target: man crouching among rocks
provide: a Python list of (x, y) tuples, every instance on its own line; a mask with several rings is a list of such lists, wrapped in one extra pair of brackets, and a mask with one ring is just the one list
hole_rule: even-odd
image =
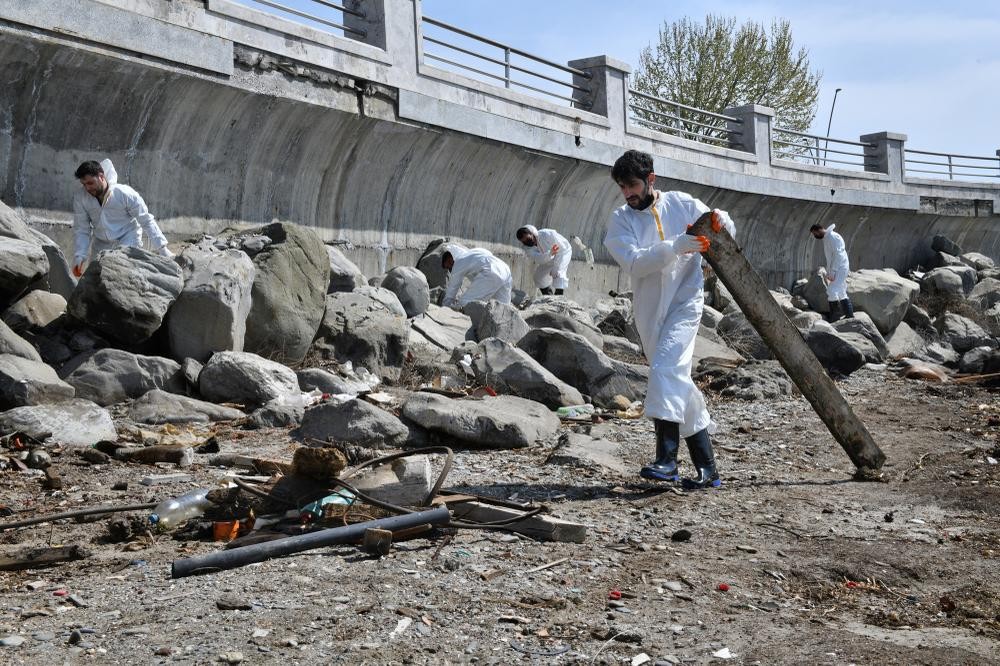
[(654, 189), (655, 179), (652, 156), (630, 149), (618, 159), (612, 169), (612, 177), (621, 189), (626, 204), (612, 212), (604, 245), (631, 279), (635, 320), (646, 357), (650, 360), (650, 375), (644, 413), (653, 420), (656, 437), (656, 459), (641, 469), (640, 476), (650, 480), (673, 482), (679, 479), (677, 461), (680, 437), (685, 438), (697, 477), (683, 480), (684, 488), (695, 489), (720, 486), (709, 431), (711, 421), (704, 398), (691, 378), (693, 354), (703, 310), (703, 274), (700, 253), (708, 249), (709, 241), (707, 237), (687, 235), (687, 228), (704, 216), (711, 215), (713, 230), (719, 231), (723, 225), (735, 236), (735, 228), (728, 214), (721, 211), (712, 211), (702, 202), (683, 192), (661, 192)]

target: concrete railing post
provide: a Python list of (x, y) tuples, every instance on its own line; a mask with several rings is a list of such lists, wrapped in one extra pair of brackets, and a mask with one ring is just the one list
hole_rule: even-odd
[(628, 88), (627, 84), (628, 76), (632, 67), (625, 62), (603, 55), (570, 61), (567, 66), (589, 73), (591, 78), (573, 74), (573, 85), (589, 89), (589, 93), (582, 90), (573, 90), (574, 106), (608, 118), (613, 134), (624, 136), (627, 120)]
[(905, 173), (905, 161), (904, 145), (907, 138), (905, 134), (889, 132), (879, 132), (861, 136), (859, 140), (864, 143), (869, 144), (864, 147), (865, 163), (865, 171), (887, 174), (893, 183), (902, 183)]
[(760, 165), (769, 166), (771, 162), (771, 126), (775, 111), (768, 107), (755, 104), (741, 106), (724, 109), (724, 115), (735, 117), (739, 122), (727, 121), (727, 130), (729, 134), (729, 148), (755, 154)]
[(365, 31), (367, 36), (358, 40), (384, 50), (391, 58), (393, 66), (408, 74), (416, 74), (417, 66), (419, 19), (421, 12), (420, 0), (345, 0), (345, 6), (365, 13), (364, 19), (344, 12), (345, 25)]

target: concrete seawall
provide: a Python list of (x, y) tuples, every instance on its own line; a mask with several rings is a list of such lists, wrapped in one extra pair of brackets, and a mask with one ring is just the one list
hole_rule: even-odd
[[(135, 186), (172, 239), (218, 230), (229, 224), (289, 220), (316, 228), (325, 239), (348, 239), (356, 248), (349, 252), (367, 274), (378, 274), (388, 266), (413, 263), (430, 238), (445, 236), (488, 247), (513, 259), (516, 281), (528, 288), (531, 279), (513, 242), (513, 230), (524, 224), (555, 227), (567, 236), (577, 235), (596, 252), (596, 266), (575, 262), (575, 297), (584, 300), (626, 286), (602, 246), (605, 222), (621, 197), (609, 177), (608, 163), (623, 147), (589, 140), (589, 159), (551, 153), (403, 117), (400, 89), (331, 72), (282, 67), (253, 49), (236, 47), (232, 75), (222, 76), (7, 24), (0, 49), (0, 198), (27, 211), (38, 224), (71, 219), (72, 170), (84, 159), (111, 157), (123, 181)], [(975, 190), (948, 215), (925, 212), (934, 197), (918, 202), (901, 194), (892, 201), (912, 201), (908, 206), (868, 205), (760, 193), (773, 186), (762, 176), (716, 171), (670, 144), (656, 144), (657, 170), (664, 173), (660, 189), (682, 189), (734, 215), (745, 252), (771, 286), (787, 286), (822, 262), (822, 248), (806, 232), (811, 223), (835, 224), (846, 239), (854, 268), (892, 267), (901, 271), (928, 260), (930, 236), (942, 232), (966, 248), (1000, 258), (1000, 228), (990, 195)], [(41, 227), (69, 249), (68, 228), (47, 223)], [(822, 190), (823, 178), (805, 173), (813, 192)], [(863, 202), (865, 180), (853, 177), (850, 182)], [(651, 142), (635, 140), (624, 147), (646, 147)], [(834, 191), (844, 180), (831, 179)]]

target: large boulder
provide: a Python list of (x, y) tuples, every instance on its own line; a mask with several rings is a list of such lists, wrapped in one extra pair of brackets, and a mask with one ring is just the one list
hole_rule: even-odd
[(942, 341), (936, 341), (928, 344), (921, 350), (911, 355), (916, 359), (947, 367), (956, 367), (960, 361), (960, 355), (949, 343)]
[(931, 242), (931, 250), (938, 252), (943, 252), (957, 257), (963, 254), (962, 248), (956, 243), (944, 235), (939, 234), (934, 236)]
[(432, 437), (444, 442), (459, 444), (474, 448), (501, 449), (524, 448), (551, 437), (559, 430), (559, 418), (539, 403), (513, 396), (486, 397), (480, 400), (458, 400), (435, 394), (416, 393), (403, 404), (402, 415), (430, 432)]
[(0, 413), (0, 433), (20, 431), (40, 440), (74, 446), (91, 446), (100, 441), (117, 441), (117, 433), (110, 413), (105, 409), (89, 401), (81, 399), (74, 399), (58, 404), (19, 407)]
[(48, 274), (49, 266), (47, 257), (41, 246), (33, 242), (0, 236), (0, 310), (21, 295), (31, 284), (39, 280)]
[(428, 245), (417, 262), (416, 268), (423, 273), (430, 288), (446, 287), (450, 275), (441, 265), (441, 257), (450, 246), (464, 247), (452, 242), (446, 237), (432, 240)]
[(337, 248), (331, 245), (326, 245), (330, 268), (330, 275), (327, 293), (346, 291), (352, 291), (357, 288), (367, 285), (367, 279), (358, 267)]
[(411, 323), (414, 330), (436, 347), (449, 352), (467, 340), (474, 340), (474, 335), (471, 318), (467, 315), (452, 309), (434, 305), (430, 305), (424, 314), (414, 318)]
[(478, 383), (490, 386), (500, 392), (520, 396), (543, 404), (554, 410), (562, 406), (580, 405), (586, 401), (578, 390), (557, 377), (524, 351), (499, 338), (488, 338), (480, 342), (473, 357), (472, 366)]
[(518, 310), (512, 304), (492, 301), (471, 301), (463, 307), (462, 312), (470, 317), (474, 333), (475, 340), (481, 341), (491, 338), (497, 338), (515, 345), (530, 329)]
[(741, 363), (745, 360), (743, 356), (720, 341), (714, 340), (706, 336), (699, 334), (696, 338), (692, 361), (692, 373), (697, 368), (700, 362), (704, 359), (721, 359), (735, 363)]
[(599, 407), (609, 408), (615, 406), (615, 397), (620, 395), (631, 401), (642, 399), (645, 395), (649, 369), (645, 366), (629, 364), (611, 359), (601, 350), (593, 346), (586, 337), (571, 332), (555, 329), (541, 328), (530, 331), (517, 345), (521, 349), (561, 380), (590, 396), (593, 403)]
[(140, 355), (121, 350), (108, 348), (81, 354), (69, 362), (62, 370), (64, 380), (76, 389), (76, 396), (106, 406), (121, 402), (131, 398), (137, 398), (154, 389), (162, 389), (174, 393), (181, 393), (186, 389), (186, 383), (179, 363), (167, 358)]
[(921, 351), (925, 347), (926, 343), (922, 336), (915, 331), (911, 326), (904, 321), (900, 323), (887, 340), (887, 351), (886, 358), (896, 359), (913, 355)]
[(407, 353), (409, 332), (407, 319), (392, 311), (381, 302), (366, 294), (354, 292), (336, 292), (327, 295), (327, 306), (313, 346), (325, 356), (343, 363), (350, 361), (354, 366), (361, 366), (381, 377), (397, 381)]
[(833, 376), (847, 376), (861, 367), (867, 362), (863, 351), (850, 341), (840, 334), (835, 332), (832, 328), (817, 325), (804, 334), (804, 340), (827, 371)]
[(72, 386), (62, 381), (51, 367), (41, 362), (9, 354), (0, 354), (0, 409), (8, 409), (28, 405), (62, 402), (74, 398), (74, 390)]
[(595, 324), (592, 317), (588, 311), (573, 301), (566, 300), (561, 297), (543, 297), (532, 302), (522, 313), (525, 322), (533, 329), (548, 328), (561, 330), (582, 335), (595, 347), (600, 350), (603, 345), (603, 333)]
[(409, 437), (409, 428), (398, 418), (391, 413), (360, 399), (353, 399), (340, 403), (324, 403), (306, 410), (298, 434), (310, 446), (321, 446), (325, 443), (332, 442), (375, 448), (393, 448), (402, 445)]
[(772, 358), (772, 352), (753, 326), (742, 312), (738, 310), (732, 310), (722, 318), (716, 329), (718, 333), (729, 347), (746, 357), (761, 360), (766, 360)]
[(939, 334), (960, 354), (964, 353), (975, 347), (982, 346), (997, 347), (996, 341), (980, 326), (968, 318), (952, 313), (945, 313), (935, 321), (935, 327)]
[(855, 310), (867, 313), (882, 335), (890, 334), (903, 319), (910, 305), (919, 294), (920, 286), (911, 280), (901, 277), (893, 271), (864, 269), (849, 274), (847, 280), (848, 293)]
[(45, 255), (48, 262), (48, 272), (45, 281), (49, 290), (62, 296), (68, 300), (76, 284), (76, 280), (71, 275), (69, 266), (61, 249), (56, 243), (39, 231), (28, 226), (24, 220), (14, 211), (4, 203), (0, 201), (0, 237), (15, 239), (27, 242), (34, 245), (40, 246)]
[(707, 387), (725, 397), (749, 401), (768, 400), (794, 395), (796, 390), (793, 383), (779, 363), (775, 360), (763, 361), (750, 360), (735, 367), (730, 363), (717, 361), (713, 359), (707, 359), (698, 364), (694, 378), (700, 383), (706, 383)]
[(299, 393), (298, 380), (294, 372), (284, 365), (249, 352), (216, 352), (207, 362), (198, 377), (199, 391), (205, 399), (218, 403), (230, 402), (259, 406), (279, 397)]
[(36, 362), (41, 362), (42, 358), (32, 344), (20, 336), (15, 332), (4, 322), (0, 319), (0, 355), (12, 355)]
[(243, 252), (233, 249), (221, 251), (207, 245), (186, 248), (177, 259), (184, 273), (184, 287), (170, 310), (167, 323), (171, 353), (177, 359), (191, 358), (204, 362), (216, 351), (243, 351), (247, 318), (251, 308), (251, 291), (256, 271), (252, 260)]
[(955, 267), (949, 266), (934, 269), (924, 274), (920, 284), (922, 290), (929, 295), (952, 299), (961, 299), (965, 297), (967, 290), (962, 276)]
[(399, 266), (388, 271), (382, 281), (381, 286), (396, 294), (408, 317), (415, 317), (427, 311), (430, 304), (429, 288), (426, 276), (416, 268), (404, 266)]
[(391, 312), (401, 317), (407, 317), (406, 312), (396, 295), (387, 289), (377, 286), (364, 285), (355, 289), (354, 293), (371, 297), (376, 301), (384, 306)]
[(48, 326), (60, 318), (66, 312), (67, 302), (60, 294), (35, 289), (19, 299), (3, 313), (3, 321), (9, 325), (15, 332), (32, 331), (37, 331)]
[(858, 334), (865, 338), (874, 346), (878, 353), (879, 361), (885, 359), (888, 354), (888, 347), (886, 341), (868, 314), (863, 312), (858, 312), (854, 317), (841, 319), (832, 324), (833, 328), (840, 333), (845, 333)]
[(107, 336), (126, 344), (135, 344), (148, 340), (160, 326), (169, 308), (183, 288), (182, 270), (173, 260), (136, 247), (120, 247), (103, 253), (90, 263), (68, 302), (68, 313)]
[(916, 330), (929, 330), (933, 328), (933, 320), (925, 309), (912, 303), (907, 310), (903, 321)]
[(246, 321), (246, 332), (243, 350), (285, 363), (297, 363), (303, 361), (323, 317), (330, 270), (329, 258), (324, 245), (315, 232), (310, 229), (289, 223), (276, 222), (246, 233), (260, 235), (268, 240), (252, 258), (256, 269), (252, 289), (252, 305)]
[(969, 293), (968, 300), (983, 310), (987, 310), (1000, 302), (1000, 280), (992, 278), (987, 278), (980, 281)]
[(242, 418), (246, 415), (240, 410), (157, 389), (153, 389), (132, 402), (128, 415), (133, 422), (150, 424), (203, 423), (218, 421), (226, 421)]
[(979, 374), (993, 371), (986, 368), (989, 367), (1000, 365), (1000, 351), (992, 347), (986, 346), (981, 346), (970, 349), (962, 355), (959, 364), (959, 371), (966, 374)]
[(803, 283), (797, 283), (793, 289), (793, 294), (799, 296), (805, 300), (813, 311), (821, 313), (825, 313), (829, 312), (829, 304), (825, 280), (822, 273), (817, 270), (813, 272), (807, 280)]
[(993, 259), (981, 253), (975, 252), (969, 252), (961, 255), (959, 258), (964, 264), (971, 267), (978, 272), (979, 271), (991, 269), (995, 267), (995, 263)]

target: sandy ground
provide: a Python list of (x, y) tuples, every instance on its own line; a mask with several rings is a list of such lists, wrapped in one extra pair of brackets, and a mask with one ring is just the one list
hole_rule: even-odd
[[(52, 568), (0, 574), (0, 637), (21, 645), (0, 647), (0, 664), (94, 663), (416, 664), (606, 663), (646, 663), (996, 664), (1000, 648), (1000, 469), (999, 460), (1000, 400), (983, 388), (908, 382), (867, 368), (839, 385), (888, 456), (883, 482), (853, 482), (850, 462), (802, 398), (754, 403), (710, 401), (719, 429), (715, 445), (725, 487), (687, 495), (648, 484), (631, 475), (545, 463), (555, 440), (521, 451), (459, 451), (448, 486), (498, 498), (543, 502), (554, 515), (590, 526), (585, 544), (539, 543), (502, 532), (471, 531), (395, 544), (389, 556), (377, 559), (352, 546), (335, 547), (205, 576), (171, 580), (170, 560), (222, 548), (208, 540), (179, 540), (167, 533), (125, 544), (105, 541), (107, 520), (48, 524), (0, 533), (0, 548), (7, 554), (28, 546), (83, 544), (92, 557)], [(42, 491), (39, 478), (4, 471), (4, 502), (24, 515), (104, 503), (155, 501), (195, 486), (146, 487), (137, 482), (156, 468), (119, 463), (90, 467), (68, 451), (55, 459), (64, 479), (63, 491)], [(222, 451), (288, 458), (295, 445), (284, 431), (245, 433), (220, 429)], [(607, 430), (631, 470), (652, 454), (652, 429), (646, 421), (616, 421)], [(227, 471), (195, 465), (196, 484), (211, 483)], [(250, 610), (220, 610), (219, 601), (234, 601)], [(688, 541), (671, 540), (681, 528), (692, 533)], [(111, 490), (115, 481), (129, 481), (126, 491)]]

